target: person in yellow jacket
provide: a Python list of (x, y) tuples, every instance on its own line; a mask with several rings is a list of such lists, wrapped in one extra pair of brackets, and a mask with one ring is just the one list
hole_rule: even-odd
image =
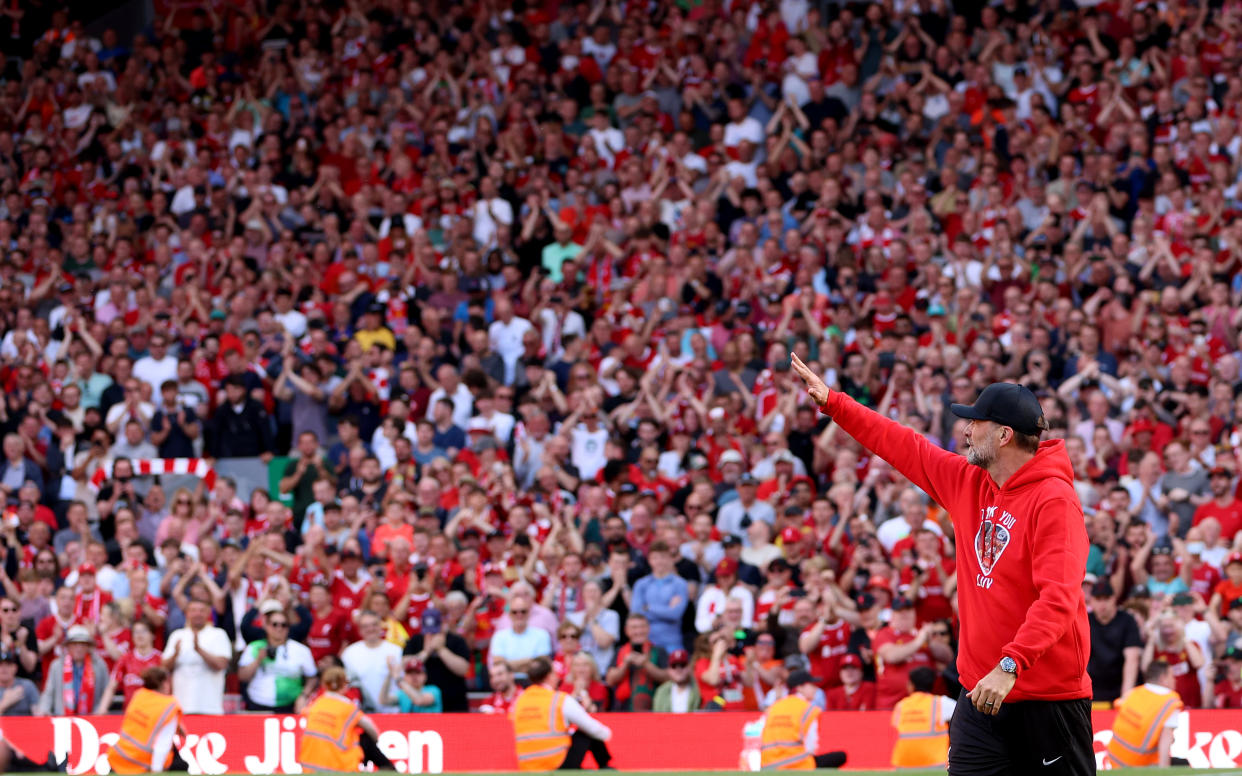
[(344, 668), (333, 666), (324, 671), (321, 680), (324, 692), (301, 712), (306, 724), (302, 734), (298, 761), (306, 771), (357, 771), (364, 759), (368, 759), (360, 740), (365, 734), (372, 742), (378, 738), (378, 730), (372, 721), (365, 715), (354, 701), (342, 694), (349, 684)]
[(760, 754), (761, 770), (809, 770), (817, 768), (838, 768), (846, 762), (846, 755), (841, 750), (817, 754), (820, 708), (812, 704), (821, 680), (802, 670), (794, 670), (785, 681), (788, 694), (771, 705), (765, 712)]
[(514, 727), (516, 753), (520, 771), (581, 770), (585, 755), (589, 750), (600, 769), (608, 767), (612, 757), (605, 743), (613, 736), (610, 729), (590, 716), (572, 695), (555, 690), (559, 682), (547, 657), (537, 657), (529, 665), (526, 671), (531, 683), (518, 697), (509, 713)]
[(1113, 727), (1113, 736), (1106, 748), (1106, 759), (1113, 768), (1150, 766), (1169, 767), (1171, 763), (1170, 751), (1174, 734), (1183, 705), (1179, 695), (1174, 689), (1175, 680), (1168, 662), (1158, 660), (1151, 663), (1145, 673), (1145, 684), (1134, 688), (1116, 704), (1117, 712)]
[(907, 682), (909, 694), (894, 707), (891, 720), (898, 737), (892, 753), (892, 765), (897, 768), (946, 768), (949, 744), (948, 729), (956, 704), (954, 700), (932, 693), (937, 674), (930, 668), (924, 666), (911, 670)]
[(133, 774), (187, 769), (173, 747), (174, 737), (180, 729), (182, 713), (181, 707), (171, 692), (171, 678), (169, 672), (161, 666), (152, 666), (141, 673), (143, 685), (131, 698), (126, 707), (118, 739), (107, 754), (112, 773)]

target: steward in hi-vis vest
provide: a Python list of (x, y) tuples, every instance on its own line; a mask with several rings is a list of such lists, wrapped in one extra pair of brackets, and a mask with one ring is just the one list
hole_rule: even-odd
[(174, 761), (176, 753), (172, 742), (180, 727), (182, 712), (180, 705), (171, 693), (171, 681), (169, 673), (161, 666), (153, 666), (142, 672), (143, 687), (136, 691), (126, 706), (118, 739), (107, 754), (112, 773), (134, 774), (175, 770)]
[(797, 670), (791, 673), (785, 683), (789, 694), (772, 705), (765, 713), (761, 747), (761, 770), (811, 770), (817, 768), (835, 768), (845, 764), (845, 753), (837, 751), (816, 755), (820, 709), (812, 705), (820, 680), (805, 671)]
[[(571, 695), (553, 689), (558, 682), (550, 661), (543, 656), (532, 661), (526, 672), (532, 684), (519, 695), (509, 714), (514, 725), (515, 745), (519, 771), (542, 771), (580, 769), (587, 751), (592, 754), (599, 769), (608, 766), (611, 756), (606, 743), (611, 737), (611, 730), (590, 716)], [(571, 735), (570, 727), (577, 727)]]
[(912, 670), (908, 679), (909, 694), (898, 702), (892, 713), (892, 724), (898, 736), (892, 754), (892, 765), (897, 768), (942, 768), (947, 766), (949, 722), (957, 703), (946, 697), (931, 693), (937, 677), (935, 672), (926, 666)]
[(1146, 683), (1133, 689), (1116, 704), (1117, 712), (1113, 727), (1113, 736), (1106, 748), (1106, 758), (1113, 768), (1150, 766), (1169, 767), (1171, 745), (1179, 714), (1183, 708), (1182, 700), (1173, 688), (1175, 680), (1169, 665), (1163, 661), (1153, 661), (1145, 673)]
[(393, 770), (391, 762), (379, 752), (375, 743), (378, 737), (378, 729), (353, 700), (343, 694), (349, 684), (344, 668), (333, 666), (323, 672), (321, 683), (324, 691), (301, 713), (306, 723), (301, 737), (298, 761), (306, 771), (356, 772), (363, 761), (371, 761), (381, 770)]

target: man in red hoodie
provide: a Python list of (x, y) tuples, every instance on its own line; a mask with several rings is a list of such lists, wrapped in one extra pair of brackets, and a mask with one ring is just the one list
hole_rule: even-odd
[(967, 419), (965, 457), (942, 450), (916, 432), (862, 406), (841, 392), (833, 391), (795, 355), (792, 366), (819, 407), (857, 441), (896, 468), (950, 513), (956, 533), (961, 629), (958, 668), (964, 690), (951, 724), (949, 773), (953, 776), (987, 776), (1009, 772), (1083, 776), (1095, 773), (1090, 712), (1091, 685), (1086, 669), (1091, 641), (1082, 586), (1088, 548), (1083, 511), (1073, 487), (1072, 465), (1062, 440), (1039, 441), (1047, 424), (1036, 396), (1017, 384), (995, 383), (985, 388), (973, 405), (952, 404), (954, 414)]

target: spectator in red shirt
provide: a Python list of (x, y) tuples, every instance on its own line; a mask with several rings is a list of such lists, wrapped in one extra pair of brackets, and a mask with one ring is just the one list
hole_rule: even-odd
[(824, 600), (817, 605), (817, 619), (802, 631), (798, 639), (799, 650), (808, 658), (812, 674), (821, 678), (825, 689), (836, 686), (840, 680), (839, 666), (847, 651), (851, 632), (850, 625), (841, 618), (830, 601)]
[(1239, 530), (1242, 529), (1242, 502), (1237, 499), (1234, 492), (1232, 471), (1218, 465), (1209, 472), (1209, 483), (1212, 499), (1196, 508), (1191, 525), (1196, 526), (1209, 517), (1214, 518), (1220, 523), (1222, 539), (1228, 543), (1232, 543)]
[(1242, 709), (1242, 649), (1232, 646), (1224, 651), (1221, 662), (1223, 678), (1216, 684), (1214, 692), (1214, 707), (1221, 709)]
[(337, 609), (347, 612), (352, 612), (363, 604), (362, 599), (372, 579), (371, 575), (363, 567), (363, 556), (356, 540), (350, 540), (343, 546), (339, 556), (339, 565), (331, 579), (331, 591), (333, 603)]
[(317, 664), (325, 657), (339, 654), (343, 646), (353, 641), (353, 624), (348, 613), (334, 606), (331, 592), (327, 583), (321, 579), (311, 584), (309, 595), (309, 606), (312, 619), (306, 642)]
[(1221, 615), (1227, 615), (1230, 605), (1236, 600), (1242, 596), (1242, 553), (1234, 552), (1227, 557), (1224, 566), (1225, 578), (1217, 584), (1208, 603), (1209, 608), (1215, 611), (1219, 611)]
[(102, 608), (112, 600), (111, 593), (101, 589), (96, 585), (96, 567), (90, 563), (85, 563), (78, 567), (78, 591), (74, 605), (74, 613), (77, 621), (83, 623), (98, 623), (102, 614)]
[(878, 632), (872, 645), (876, 655), (877, 669), (877, 688), (876, 707), (883, 710), (892, 708), (908, 694), (908, 679), (910, 671), (920, 666), (934, 668), (934, 661), (948, 661), (955, 658), (947, 644), (935, 642), (930, 639), (933, 623), (927, 623), (921, 628), (916, 628), (916, 613), (913, 601), (903, 596), (899, 596), (891, 603), (892, 614), (889, 624)]
[(840, 684), (827, 690), (825, 694), (827, 711), (867, 711), (876, 709), (876, 683), (868, 681), (863, 681), (862, 659), (857, 655), (850, 653), (841, 658), (839, 672)]
[(570, 659), (568, 672), (562, 680), (561, 691), (572, 694), (589, 714), (606, 708), (608, 701), (608, 688), (600, 681), (597, 667), (593, 658), (585, 652), (579, 652)]
[(734, 636), (724, 628), (714, 632), (700, 635), (696, 638), (693, 668), (704, 707), (712, 709), (755, 711), (760, 708), (754, 692), (755, 680), (753, 655), (740, 655), (733, 652)]
[(938, 619), (951, 618), (955, 615), (950, 597), (954, 595), (956, 580), (954, 573), (956, 566), (953, 560), (942, 557), (941, 537), (929, 529), (923, 528), (914, 532), (914, 547), (909, 551), (913, 558), (913, 562), (901, 570), (901, 583), (907, 587), (907, 595), (916, 601), (917, 622), (921, 624)]
[(136, 620), (130, 628), (131, 647), (117, 662), (111, 674), (109, 682), (95, 711), (96, 715), (109, 713), (116, 692), (120, 690), (123, 694), (122, 707), (126, 706), (135, 692), (143, 686), (141, 675), (146, 669), (162, 664), (162, 654), (155, 646), (153, 629), (145, 620)]
[(493, 692), (480, 707), (480, 712), (507, 716), (520, 693), (519, 689), (514, 681), (513, 674), (507, 662), (498, 658), (492, 658), (488, 671), (488, 682)]
[(54, 599), (51, 613), (38, 623), (35, 630), (42, 662), (42, 674), (46, 679), (51, 663), (62, 654), (64, 637), (69, 627), (78, 621), (74, 611), (75, 591), (65, 585), (57, 590)]

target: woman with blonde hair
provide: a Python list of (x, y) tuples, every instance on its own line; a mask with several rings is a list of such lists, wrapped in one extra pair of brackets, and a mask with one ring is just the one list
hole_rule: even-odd
[(570, 659), (568, 671), (559, 690), (570, 693), (583, 707), (589, 714), (607, 708), (609, 699), (608, 687), (600, 680), (597, 664), (591, 655), (580, 650)]
[(1199, 645), (1185, 637), (1185, 626), (1173, 610), (1165, 610), (1148, 621), (1148, 637), (1141, 661), (1142, 672), (1153, 662), (1159, 659), (1169, 664), (1175, 683), (1175, 689), (1188, 709), (1203, 707), (1205, 700), (1198, 674), (1199, 670), (1205, 663), (1205, 657)]
[(185, 543), (197, 544), (200, 534), (204, 529), (204, 525), (199, 521), (195, 519), (195, 497), (188, 488), (182, 487), (176, 490), (167, 506), (167, 514), (157, 529), (155, 541), (156, 547), (168, 536), (170, 524), (175, 521), (181, 521), (183, 528), (182, 539)]

